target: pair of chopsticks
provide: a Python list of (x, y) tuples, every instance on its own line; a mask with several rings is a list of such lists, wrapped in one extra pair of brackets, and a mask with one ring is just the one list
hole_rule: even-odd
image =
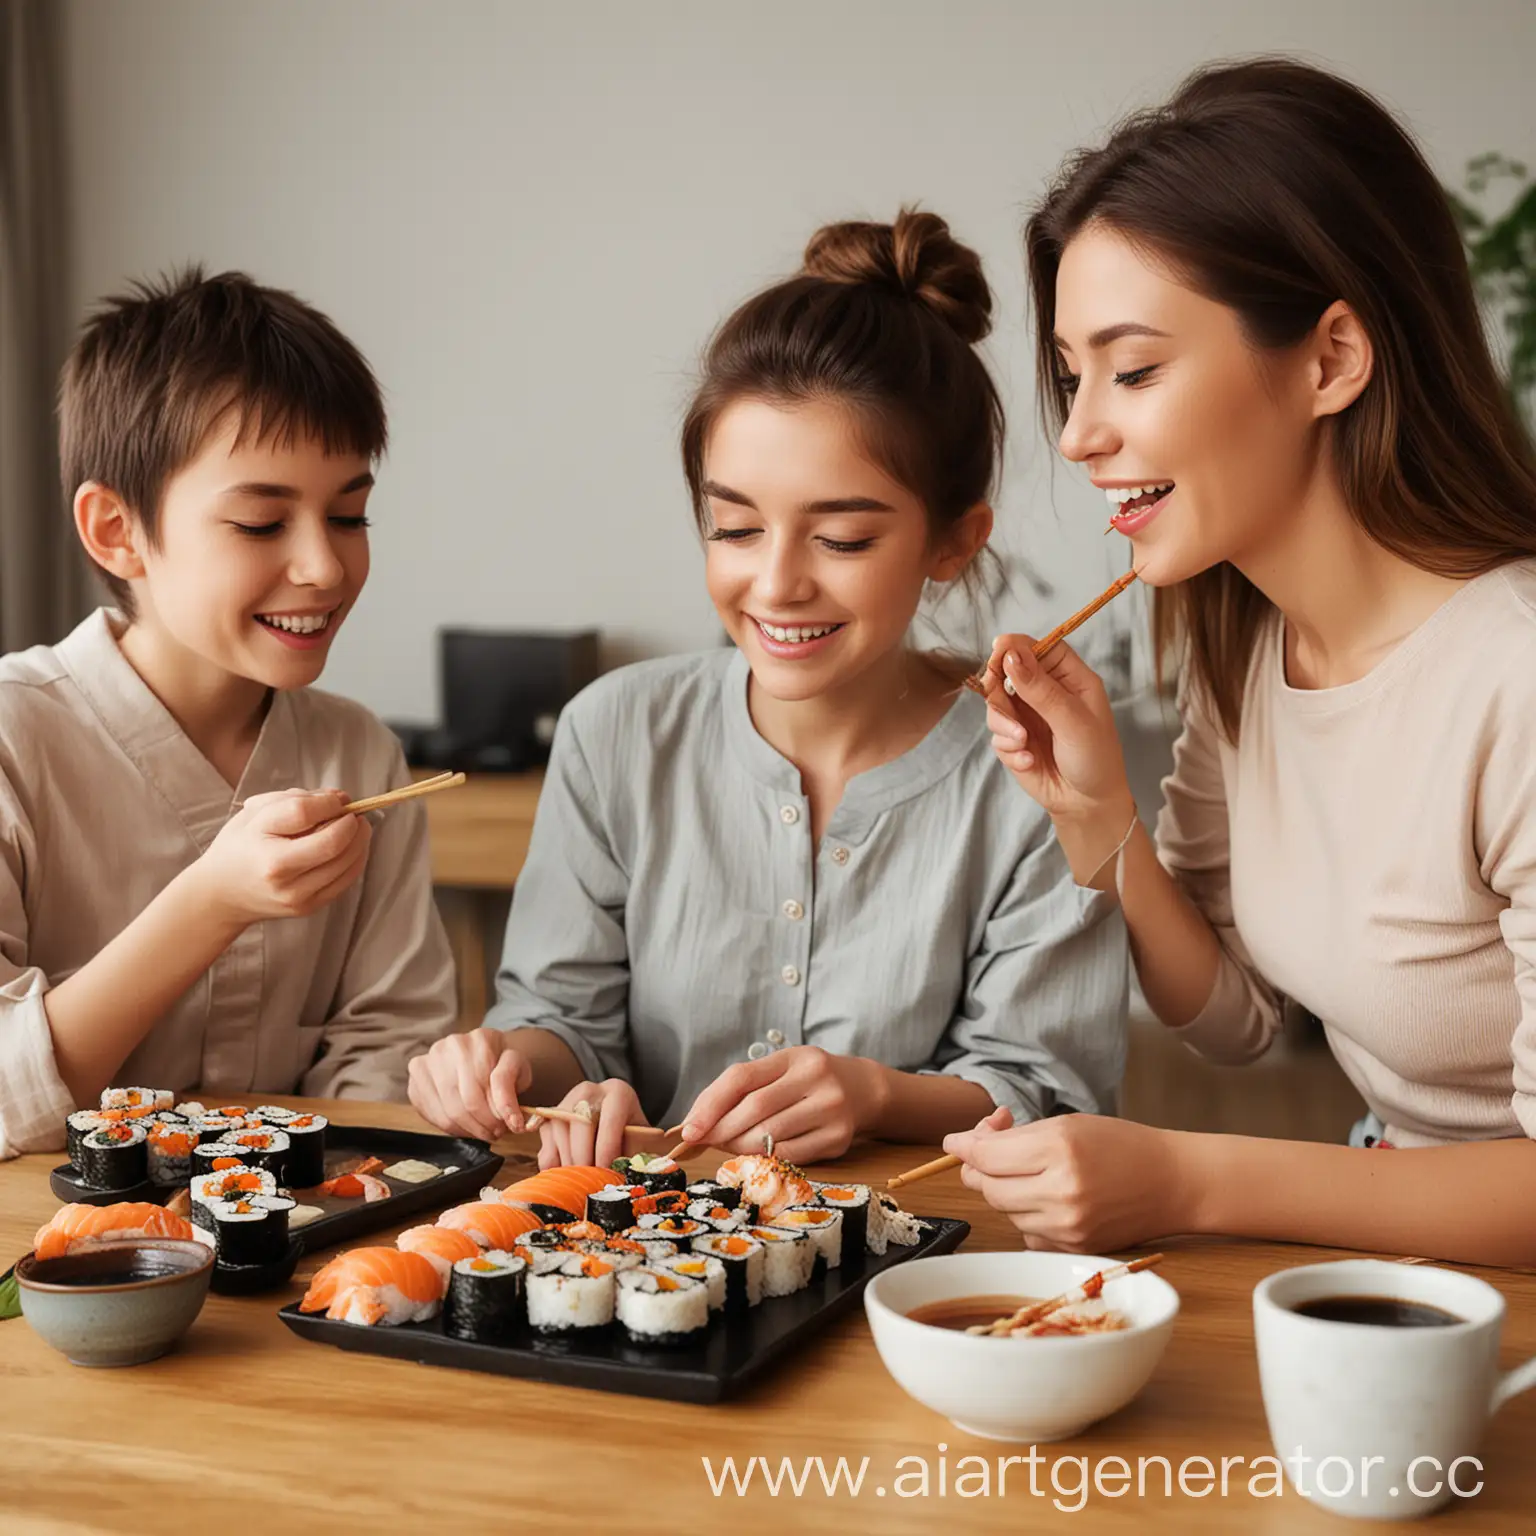
[[(570, 1124), (596, 1125), (597, 1121), (592, 1113), (551, 1107), (533, 1107), (525, 1111), (529, 1129), (536, 1128), (536, 1122), (542, 1119), (555, 1120)], [(681, 1130), (680, 1126), (665, 1128), (647, 1125), (626, 1125), (623, 1129), (626, 1134), (645, 1135), (675, 1135)], [(679, 1148), (687, 1148), (690, 1144), (680, 1143)]]
[[(1118, 579), (1103, 593), (1031, 646), (1036, 659), (1041, 659), (1063, 640), (1122, 592), (1137, 578), (1134, 568)], [(964, 687), (985, 697), (989, 691), (988, 682), (989, 671), (964, 679)]]
[(987, 1336), (1006, 1336), (1022, 1331), (1051, 1314), (1077, 1302), (1095, 1299), (1101, 1296), (1105, 1283), (1154, 1267), (1164, 1259), (1164, 1254), (1156, 1253), (1134, 1261), (1113, 1266), (1097, 1272), (1079, 1285), (1049, 1300), (1027, 1304), (1008, 1316), (999, 1318), (990, 1324), (974, 1325), (966, 1330), (967, 1334)]
[(351, 802), (342, 808), (342, 814), (361, 814), (389, 807), (402, 802), (463, 785), (466, 781), (466, 775), (461, 772), (446, 772), (398, 789), (361, 800)]

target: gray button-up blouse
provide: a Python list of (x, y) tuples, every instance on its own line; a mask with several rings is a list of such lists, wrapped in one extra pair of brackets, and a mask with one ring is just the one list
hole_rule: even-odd
[(747, 705), (748, 664), (738, 651), (726, 650), (640, 663), (601, 677), (566, 708), (559, 722), (525, 867), (515, 889), (489, 1027), (543, 1027), (566, 1041), (591, 1079), (629, 1079), (654, 1123), (672, 1124), (729, 1064), (802, 1043), (904, 1069), (972, 1079), (1022, 1120), (1068, 1109), (1111, 1112), (1124, 1065), (1129, 963), (1124, 923), (1112, 899), (1075, 885), (1047, 818), (994, 759), (981, 700), (965, 692), (913, 750), (851, 779), (817, 847), (797, 769), (755, 731)]

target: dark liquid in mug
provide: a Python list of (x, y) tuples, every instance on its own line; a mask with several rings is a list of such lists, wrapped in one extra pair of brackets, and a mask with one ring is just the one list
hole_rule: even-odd
[(1383, 1296), (1349, 1295), (1322, 1298), (1304, 1303), (1292, 1308), (1297, 1314), (1329, 1321), (1392, 1327), (1433, 1327), (1459, 1324), (1466, 1320), (1441, 1308), (1427, 1303)]
[(960, 1331), (972, 1326), (988, 1325), (1031, 1304), (1039, 1298), (1010, 1295), (976, 1295), (941, 1300), (921, 1305), (907, 1314), (911, 1320), (937, 1327)]

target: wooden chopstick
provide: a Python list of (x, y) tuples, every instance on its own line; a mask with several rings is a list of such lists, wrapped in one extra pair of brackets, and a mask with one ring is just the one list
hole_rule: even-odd
[[(571, 1110), (549, 1107), (525, 1108), (525, 1116), (529, 1119), (538, 1118), (561, 1121), (566, 1123), (594, 1125), (598, 1123), (596, 1118)], [(664, 1128), (645, 1125), (626, 1125), (623, 1129), (626, 1134), (667, 1135)]]
[(887, 1181), (887, 1190), (894, 1190), (945, 1171), (960, 1166), (962, 1159), (951, 1155), (946, 1155), (896, 1175)]
[[(1090, 603), (1054, 629), (1046, 636), (1033, 644), (1032, 649), (1036, 658), (1041, 659), (1058, 644), (1122, 592), (1137, 578), (1135, 570), (1130, 570)], [(983, 696), (988, 693), (987, 673), (966, 677), (964, 687)]]
[(388, 807), (412, 799), (463, 785), (466, 781), (466, 775), (461, 772), (449, 772), (395, 790), (350, 803), (342, 808), (342, 814), (360, 814)]
[(1000, 1318), (989, 1324), (976, 1325), (967, 1329), (967, 1333), (990, 1336), (1006, 1336), (1029, 1326), (1057, 1310), (1078, 1301), (1093, 1299), (1101, 1295), (1104, 1285), (1113, 1280), (1154, 1267), (1166, 1257), (1163, 1253), (1156, 1253), (1137, 1260), (1098, 1271), (1076, 1287), (1049, 1300), (1028, 1304), (1009, 1316)]

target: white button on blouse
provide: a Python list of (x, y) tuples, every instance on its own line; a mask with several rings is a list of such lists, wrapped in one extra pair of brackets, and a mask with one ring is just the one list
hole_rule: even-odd
[(799, 921), (804, 916), (804, 909), (800, 902), (793, 899), (787, 899), (782, 906), (782, 910), (785, 917), (792, 921)]
[(780, 808), (781, 819), (785, 825), (793, 825), (798, 822), (800, 815), (799, 808), (793, 805), (787, 804)]
[(801, 977), (798, 968), (793, 965), (785, 965), (781, 972), (781, 978), (785, 984), (792, 987), (799, 984)]

